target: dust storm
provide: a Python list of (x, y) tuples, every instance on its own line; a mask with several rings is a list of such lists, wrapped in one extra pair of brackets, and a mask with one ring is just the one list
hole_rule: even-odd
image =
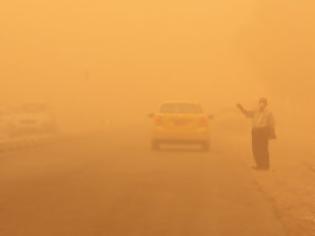
[[(0, 235), (179, 235), (314, 235), (315, 229), (314, 181), (315, 159), (313, 134), (315, 113), (311, 107), (314, 99), (315, 76), (315, 19), (314, 14), (315, 4), (309, 1), (257, 0), (190, 1), (164, 0), (153, 2), (141, 0), (132, 1), (68, 0), (45, 1), (33, 0), (14, 0), (0, 3), (0, 82), (1, 146), (10, 143), (10, 148), (1, 148), (0, 161), (0, 173), (4, 194), (0, 202), (0, 209), (5, 209), (0, 215)], [(256, 109), (261, 97), (268, 98), (268, 106), (274, 115), (277, 138), (270, 145), (271, 170), (267, 173), (252, 170), (251, 124), (235, 106), (239, 103), (245, 106), (244, 111)], [(2, 122), (4, 116), (26, 104), (45, 104), (53, 116), (54, 127), (58, 129), (33, 147), (40, 133), (6, 137)], [(207, 116), (205, 132), (211, 134), (211, 148), (209, 152), (201, 153), (183, 149), (157, 151), (151, 150), (152, 126), (163, 124), (171, 129), (162, 132), (169, 138), (177, 123), (189, 125), (189, 129), (202, 123)], [(158, 109), (179, 101), (186, 103), (185, 109), (194, 109), (200, 105), (204, 114), (198, 114), (196, 125), (190, 115), (185, 121), (173, 121), (178, 115), (166, 115)], [(25, 223), (27, 206), (33, 197), (42, 194), (42, 200), (35, 204), (29, 226)], [(31, 148), (11, 143), (16, 139), (23, 143), (33, 139)], [(29, 187), (22, 199), (7, 200), (24, 192), (23, 184)], [(33, 122), (27, 115), (21, 127)], [(52, 189), (44, 187), (46, 181), (53, 185)], [(17, 214), (17, 220), (5, 216)], [(48, 223), (55, 220), (57, 228)], [(42, 227), (36, 228), (37, 221), (41, 222)], [(118, 228), (118, 224), (125, 226), (126, 230)], [(56, 216), (48, 214), (52, 209)], [(74, 226), (79, 222), (85, 222), (79, 226)], [(179, 130), (181, 139), (184, 132)], [(41, 214), (46, 216), (39, 220)], [(56, 200), (50, 199), (51, 194)]]

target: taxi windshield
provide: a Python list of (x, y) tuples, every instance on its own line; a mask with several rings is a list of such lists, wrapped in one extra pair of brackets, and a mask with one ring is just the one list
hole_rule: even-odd
[(167, 104), (163, 104), (161, 107), (160, 112), (163, 113), (197, 113), (202, 113), (202, 109), (199, 105), (195, 104), (183, 103), (169, 103)]

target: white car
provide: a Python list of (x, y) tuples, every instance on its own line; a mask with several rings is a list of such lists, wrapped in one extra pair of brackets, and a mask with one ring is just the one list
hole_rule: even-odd
[(26, 104), (12, 110), (6, 119), (8, 119), (9, 131), (10, 136), (19, 136), (37, 134), (51, 134), (57, 132), (57, 127), (55, 119), (51, 112), (45, 104)]

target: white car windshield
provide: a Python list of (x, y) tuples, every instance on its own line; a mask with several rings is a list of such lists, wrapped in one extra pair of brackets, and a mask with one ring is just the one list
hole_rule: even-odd
[(47, 111), (47, 107), (45, 105), (41, 104), (26, 104), (24, 105), (23, 105), (14, 109), (14, 113), (22, 113), (33, 114), (42, 113)]

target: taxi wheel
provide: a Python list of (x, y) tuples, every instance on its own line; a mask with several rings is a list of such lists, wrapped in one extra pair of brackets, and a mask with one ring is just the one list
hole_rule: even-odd
[(210, 149), (210, 142), (205, 142), (203, 143), (202, 144), (202, 150), (206, 152), (208, 152)]
[(158, 151), (159, 149), (160, 151), (160, 143), (157, 141), (152, 141), (151, 146), (152, 150)]

